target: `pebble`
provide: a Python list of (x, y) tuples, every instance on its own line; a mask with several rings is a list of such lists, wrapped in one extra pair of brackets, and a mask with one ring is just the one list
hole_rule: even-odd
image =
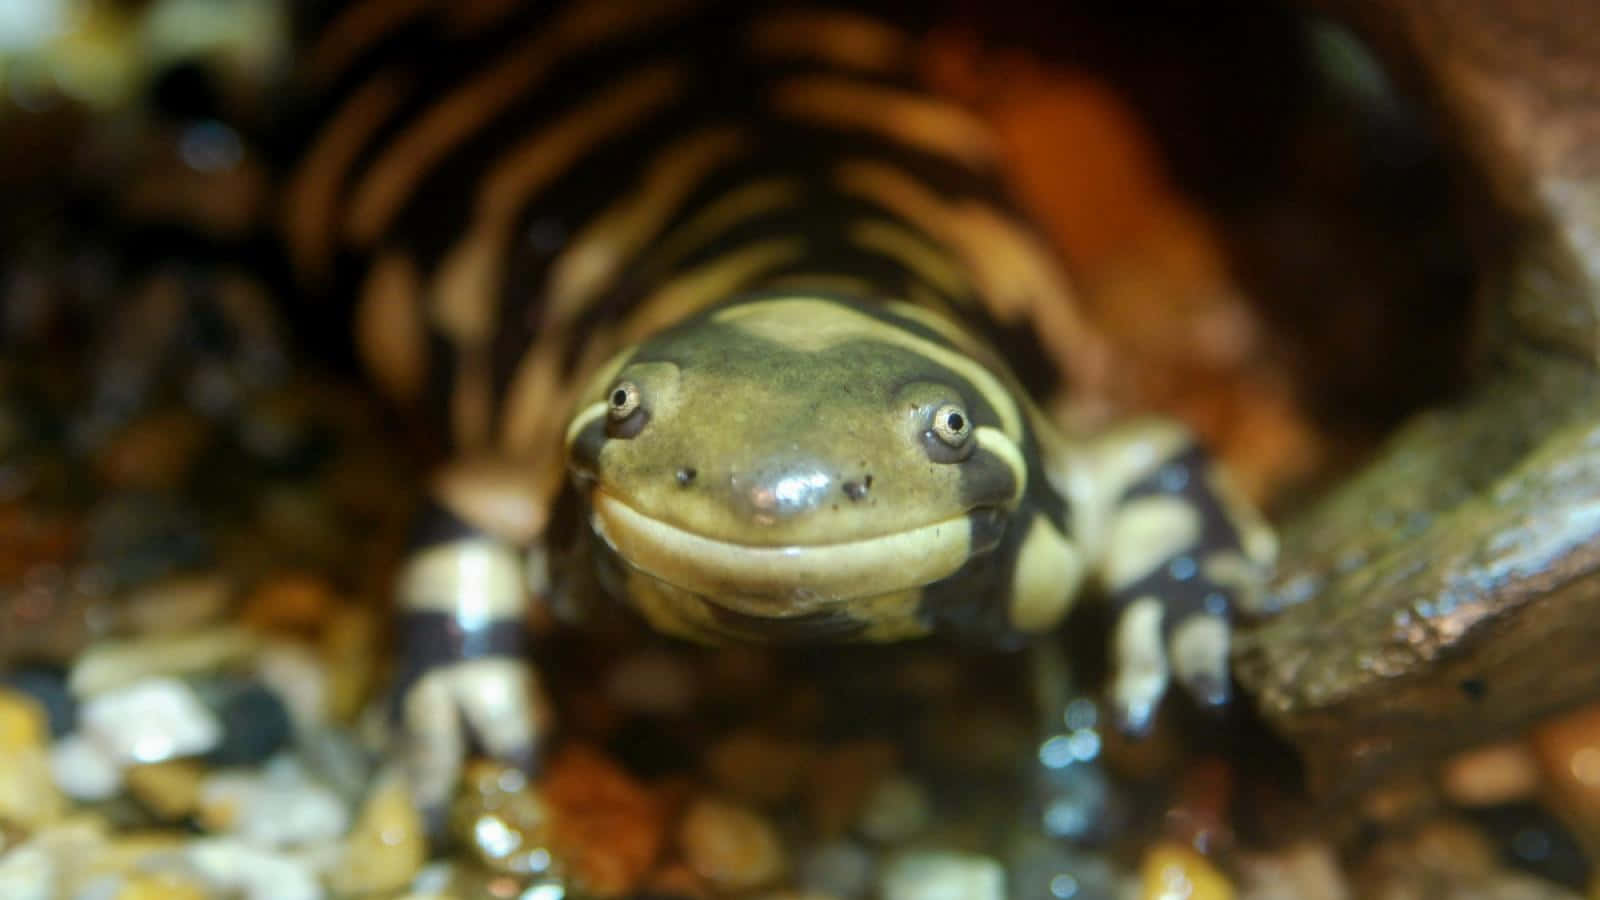
[(125, 488), (173, 488), (206, 442), (210, 430), (202, 417), (182, 411), (173, 411), (141, 416), (118, 434), (102, 449), (96, 462), (99, 474), (114, 486)]
[(1014, 836), (1007, 857), (1008, 864), (1009, 896), (1014, 900), (1095, 900), (1136, 896), (1138, 888), (1132, 875), (1114, 867), (1108, 855), (1034, 832), (1027, 832)]
[(811, 742), (769, 735), (756, 730), (739, 730), (717, 741), (705, 754), (706, 767), (712, 779), (718, 786), (739, 799), (760, 805), (780, 803), (798, 788), (819, 751)]
[(297, 734), (305, 734), (318, 729), (327, 722), (329, 705), (328, 674), (314, 653), (307, 647), (284, 641), (267, 643), (257, 655), (256, 678), (281, 701)]
[(857, 822), (857, 829), (866, 837), (885, 843), (895, 843), (907, 840), (927, 827), (932, 818), (931, 803), (927, 792), (920, 783), (902, 775), (892, 775), (879, 781), (869, 794)]
[(305, 863), (290, 856), (256, 847), (235, 838), (211, 838), (193, 842), (184, 849), (183, 859), (215, 889), (242, 894), (242, 900), (322, 900), (325, 894), (314, 872)]
[(256, 682), (236, 679), (219, 679), (200, 682), (199, 692), (204, 701), (217, 717), (222, 729), (221, 740), (207, 755), (209, 762), (220, 766), (250, 765), (265, 761), (287, 744), (293, 733), (293, 725), (287, 708), (273, 691)]
[(209, 831), (225, 831), (254, 845), (279, 848), (314, 845), (339, 838), (349, 825), (349, 812), (333, 791), (309, 779), (299, 764), (289, 757), (279, 757), (259, 773), (252, 771), (224, 771), (207, 776), (200, 785), (198, 818)]
[(0, 821), (32, 831), (54, 823), (66, 813), (66, 802), (52, 776), (49, 750), (40, 744), (33, 743), (0, 748)]
[(250, 592), (240, 613), (240, 622), (262, 631), (281, 633), (302, 637), (311, 637), (319, 632), (338, 604), (338, 597), (325, 579), (307, 573), (291, 573), (270, 578)]
[(866, 848), (851, 840), (838, 840), (821, 846), (809, 853), (797, 866), (797, 880), (801, 886), (811, 891), (846, 898), (864, 897), (871, 888), (875, 865), (874, 857)]
[(118, 626), (133, 633), (148, 635), (190, 632), (214, 625), (225, 615), (233, 595), (233, 586), (229, 578), (218, 572), (200, 574), (188, 573), (166, 577), (153, 584), (137, 588), (119, 602)]
[(1351, 900), (1353, 895), (1332, 845), (1317, 841), (1302, 841), (1273, 852), (1241, 854), (1236, 860), (1240, 873), (1240, 900), (1279, 900), (1284, 897), (1299, 900)]
[[(22, 667), (0, 674), (0, 690), (8, 689), (24, 696), (36, 703), (46, 714), (51, 738), (59, 738), (72, 731), (76, 724), (77, 702), (67, 688), (65, 675), (57, 669), (42, 667)], [(0, 707), (4, 706), (5, 700), (0, 698)], [(0, 744), (4, 744), (4, 739), (0, 737)]]
[(367, 894), (397, 891), (408, 886), (415, 891), (430, 890), (422, 875), (422, 867), (427, 855), (427, 844), (422, 820), (412, 801), (404, 779), (392, 770), (379, 776), (343, 846), (340, 862), (329, 875), (330, 887), (340, 894)]
[(1233, 886), (1225, 876), (1205, 857), (1186, 846), (1171, 842), (1163, 842), (1146, 851), (1141, 868), (1141, 900), (1231, 900), (1234, 896)]
[[(1445, 794), (1456, 803), (1465, 806), (1484, 806), (1501, 804), (1528, 797), (1538, 789), (1541, 778), (1539, 761), (1530, 748), (1522, 742), (1508, 742), (1470, 750), (1447, 760), (1442, 767), (1441, 780)], [(1596, 756), (1596, 777), (1600, 779), (1600, 754)]]
[(124, 880), (112, 900), (208, 900), (208, 893), (203, 885), (175, 874), (136, 874)]
[(573, 743), (554, 755), (543, 781), (544, 798), (552, 810), (553, 830), (552, 843), (558, 861), (566, 866), (574, 889), (604, 896), (620, 896), (637, 889), (659, 855), (665, 841), (665, 814), (651, 792), (604, 756), (586, 745)]
[(180, 759), (130, 767), (122, 773), (127, 789), (143, 806), (164, 821), (174, 821), (189, 815), (198, 808), (204, 771), (195, 761)]
[(550, 871), (555, 861), (551, 849), (551, 815), (547, 805), (521, 770), (485, 760), (470, 763), (464, 775), (460, 795), (452, 812), (452, 829), (461, 843), (470, 848), (481, 863), (496, 873), (522, 876), (543, 874)]
[(606, 681), (607, 696), (620, 708), (638, 713), (666, 717), (688, 715), (698, 693), (694, 671), (678, 654), (657, 650), (637, 653), (622, 660), (612, 667)]
[(1546, 775), (1552, 781), (1556, 793), (1588, 820), (1600, 819), (1600, 705), (1593, 705), (1540, 724), (1530, 734), (1530, 743)]
[(839, 836), (856, 820), (867, 799), (880, 781), (892, 773), (898, 761), (898, 750), (891, 742), (877, 740), (863, 740), (843, 744), (827, 749), (810, 769), (811, 807), (815, 827), (824, 839)]
[(121, 789), (122, 773), (117, 761), (104, 749), (81, 734), (72, 734), (54, 744), (50, 750), (50, 769), (54, 783), (65, 794), (82, 802), (95, 802), (105, 800), (115, 795)]
[(68, 680), (73, 695), (82, 698), (124, 688), (131, 683), (156, 676), (170, 676), (218, 670), (248, 659), (257, 647), (259, 638), (247, 629), (231, 625), (170, 635), (157, 635), (119, 641), (103, 641), (93, 646), (81, 655), (71, 669)]
[(41, 847), (25, 844), (0, 855), (0, 896), (13, 900), (53, 900), (58, 894), (59, 863)]
[(685, 814), (679, 830), (679, 844), (689, 866), (702, 877), (721, 890), (747, 890), (771, 883), (784, 875), (787, 866), (783, 845), (772, 825), (763, 817), (747, 808), (728, 802), (707, 798), (694, 802)]
[(30, 697), (17, 691), (0, 688), (0, 821), (29, 830), (37, 829), (56, 822), (65, 813), (65, 801), (51, 773), (50, 750), (46, 742), (49, 735), (48, 717), (45, 708)]
[(216, 748), (224, 737), (221, 724), (188, 684), (173, 678), (152, 677), (96, 694), (83, 703), (82, 733), (121, 764), (147, 763), (206, 753)]
[(17, 690), (0, 687), (0, 751), (43, 747), (49, 733), (46, 709), (33, 698)]
[(1000, 863), (981, 855), (936, 851), (911, 851), (896, 856), (885, 866), (880, 878), (879, 889), (883, 900), (1003, 900), (1005, 896), (1005, 875)]

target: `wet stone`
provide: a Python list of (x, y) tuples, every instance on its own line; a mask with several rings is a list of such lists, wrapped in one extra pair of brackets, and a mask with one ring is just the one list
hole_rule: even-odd
[(554, 825), (551, 840), (555, 858), (563, 865), (575, 889), (604, 897), (618, 897), (638, 888), (660, 854), (665, 841), (665, 823), (662, 807), (651, 792), (601, 754), (581, 744), (572, 744), (556, 754), (541, 781), (543, 798), (550, 808)]
[(1540, 785), (1541, 775), (1538, 759), (1524, 743), (1504, 743), (1472, 750), (1455, 756), (1444, 763), (1441, 774), (1442, 785), (1445, 793), (1455, 803), (1467, 806), (1495, 805), (1525, 798), (1534, 793)]
[(1353, 894), (1334, 850), (1329, 844), (1305, 840), (1271, 852), (1242, 854), (1237, 861), (1240, 872), (1240, 900), (1277, 900), (1281, 898), (1295, 898), (1299, 900), (1352, 900)]
[(67, 688), (65, 675), (61, 670), (51, 667), (23, 667), (0, 674), (0, 686), (25, 696), (37, 704), (47, 715), (50, 737), (61, 738), (75, 727), (77, 714), (77, 703)]
[(1569, 803), (1586, 819), (1600, 823), (1600, 705), (1594, 705), (1547, 721), (1532, 729), (1530, 743), (1545, 775), (1565, 802)]
[(925, 788), (917, 782), (902, 775), (894, 775), (881, 780), (869, 794), (857, 822), (857, 828), (864, 836), (880, 842), (893, 843), (904, 841), (926, 828), (932, 818), (931, 801)]
[(71, 691), (80, 698), (124, 688), (136, 681), (155, 676), (171, 676), (212, 671), (247, 660), (257, 650), (258, 638), (247, 630), (234, 626), (221, 627), (172, 635), (156, 635), (130, 640), (101, 642), (82, 654), (72, 667), (68, 681)]
[(1036, 833), (1029, 833), (1014, 838), (1008, 856), (1009, 897), (1013, 900), (1098, 900), (1102, 898), (1126, 897), (1133, 894), (1133, 879), (1128, 873), (1120, 872), (1103, 856), (1074, 848), (1071, 844)]
[(112, 900), (208, 900), (208, 893), (204, 885), (176, 874), (136, 874), (123, 881)]
[(762, 816), (744, 807), (716, 799), (700, 799), (688, 809), (680, 825), (678, 840), (685, 858), (691, 868), (710, 883), (723, 890), (746, 890), (768, 884), (783, 876), (787, 866), (783, 845), (772, 825)]
[(0, 752), (43, 747), (49, 733), (46, 707), (28, 695), (12, 689), (0, 689)]
[(222, 729), (221, 741), (207, 755), (208, 761), (216, 765), (249, 765), (264, 761), (284, 747), (292, 736), (293, 726), (284, 703), (273, 691), (258, 683), (238, 680), (223, 680), (215, 682), (203, 682), (198, 692), (217, 717)]
[(403, 779), (391, 772), (381, 775), (375, 784), (344, 844), (339, 862), (330, 874), (330, 885), (335, 891), (345, 894), (366, 894), (400, 890), (409, 885), (420, 891), (428, 890), (428, 884), (412, 885), (413, 879), (421, 880), (419, 874), (427, 854), (427, 843), (422, 820), (415, 807)]
[(302, 645), (285, 641), (274, 641), (265, 645), (256, 657), (255, 678), (280, 701), (296, 733), (307, 733), (323, 726), (328, 718), (329, 688), (328, 674), (313, 651)]
[(209, 752), (218, 746), (223, 737), (221, 724), (186, 683), (173, 678), (148, 678), (120, 689), (106, 691), (87, 700), (82, 709), (83, 734), (122, 764), (145, 763)]
[(183, 858), (209, 885), (219, 891), (237, 894), (244, 900), (321, 900), (325, 893), (314, 871), (304, 862), (289, 855), (263, 849), (233, 838), (218, 838), (197, 841), (185, 847)]
[(849, 840), (839, 840), (814, 849), (801, 860), (797, 867), (797, 882), (809, 890), (850, 900), (865, 896), (871, 888), (876, 862), (872, 853), (860, 844)]
[(752, 730), (735, 731), (713, 745), (706, 754), (706, 764), (712, 779), (720, 787), (742, 800), (761, 805), (779, 802), (790, 795), (799, 787), (818, 751), (813, 743), (775, 736)]
[(223, 771), (207, 777), (200, 786), (198, 818), (208, 830), (228, 832), (254, 845), (273, 847), (310, 846), (336, 839), (344, 833), (349, 823), (349, 812), (335, 793), (310, 779), (299, 764), (289, 757), (279, 757), (262, 771)]
[(635, 654), (620, 661), (609, 672), (606, 682), (607, 695), (618, 707), (632, 712), (666, 717), (687, 715), (697, 696), (695, 673), (681, 655), (663, 651), (650, 651)]
[(130, 767), (122, 773), (127, 790), (146, 808), (163, 821), (175, 821), (191, 814), (199, 806), (203, 769), (193, 760), (170, 760), (168, 761)]
[(225, 575), (214, 573), (185, 573), (164, 578), (152, 584), (140, 586), (119, 602), (118, 628), (136, 634), (173, 634), (191, 631), (216, 624), (226, 613), (233, 594), (233, 585)]
[(1161, 843), (1146, 851), (1141, 867), (1141, 900), (1230, 900), (1235, 896), (1232, 884), (1210, 861), (1190, 848), (1176, 843)]
[(472, 762), (467, 770), (452, 815), (452, 832), (459, 843), (469, 848), (476, 859), (493, 872), (521, 876), (539, 875), (551, 871), (556, 862), (550, 848), (551, 834), (550, 810), (525, 774), (518, 769), (485, 760)]
[(1005, 896), (1005, 874), (999, 863), (987, 857), (953, 852), (915, 851), (899, 855), (887, 863), (880, 879), (880, 892), (883, 900), (1002, 900)]
[(857, 818), (867, 799), (880, 781), (892, 773), (898, 763), (898, 752), (894, 745), (886, 741), (864, 740), (840, 745), (826, 749), (810, 770), (811, 807), (817, 830), (826, 838), (842, 834)]
[(67, 795), (81, 802), (95, 802), (110, 798), (120, 790), (122, 782), (121, 767), (109, 752), (82, 735), (74, 733), (55, 743), (50, 750), (50, 768), (54, 782)]

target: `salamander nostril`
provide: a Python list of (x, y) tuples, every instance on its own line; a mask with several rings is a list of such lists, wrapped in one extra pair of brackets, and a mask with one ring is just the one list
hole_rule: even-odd
[(697, 470), (693, 467), (682, 467), (676, 471), (675, 476), (678, 484), (685, 487), (692, 483), (696, 478), (698, 474)]
[(868, 494), (871, 482), (870, 475), (863, 481), (847, 481), (842, 483), (842, 490), (849, 499), (853, 501), (859, 501), (865, 498)]

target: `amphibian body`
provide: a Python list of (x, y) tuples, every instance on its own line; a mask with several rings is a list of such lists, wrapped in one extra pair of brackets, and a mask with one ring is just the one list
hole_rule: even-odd
[(429, 410), (450, 445), (398, 586), (404, 672), (398, 708), (419, 801), (443, 806), (471, 740), (495, 755), (532, 765), (552, 729), (524, 632), (529, 608), (554, 592), (609, 591), (660, 631), (697, 641), (888, 641), (944, 633), (1007, 647), (1057, 628), (1083, 586), (1101, 585), (1113, 607), (1111, 704), (1125, 723), (1145, 724), (1173, 676), (1204, 704), (1227, 699), (1228, 624), (1272, 554), (1272, 538), (1177, 425), (1149, 421), (1070, 440), (1048, 415), (1100, 347), (1078, 316), (1059, 264), (1004, 191), (994, 140), (981, 121), (920, 86), (914, 59), (919, 25), (833, 7), (596, 0), (569, 5), (362, 0), (323, 22), (295, 76), (318, 124), (279, 196), (284, 243), (308, 291), (356, 298), (355, 336), (372, 371), (396, 398)]

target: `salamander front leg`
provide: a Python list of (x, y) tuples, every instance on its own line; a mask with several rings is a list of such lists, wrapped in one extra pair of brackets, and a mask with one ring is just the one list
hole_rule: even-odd
[(405, 762), (415, 799), (437, 837), (467, 754), (474, 749), (530, 772), (537, 768), (542, 741), (550, 732), (551, 714), (528, 656), (527, 591), (522, 555), (515, 547), (473, 528), (436, 504), (424, 514), (398, 586), (401, 668), (395, 696)]
[(1276, 554), (1275, 536), (1214, 463), (1183, 429), (1166, 422), (1140, 422), (1111, 433), (1091, 453), (1098, 467), (1097, 480), (1108, 502), (1098, 573), (1113, 603), (1111, 704), (1124, 729), (1137, 733), (1147, 729), (1173, 676), (1201, 705), (1215, 707), (1227, 703), (1230, 696), (1229, 654), (1231, 621), (1237, 611), (1255, 606), (1265, 572)]

